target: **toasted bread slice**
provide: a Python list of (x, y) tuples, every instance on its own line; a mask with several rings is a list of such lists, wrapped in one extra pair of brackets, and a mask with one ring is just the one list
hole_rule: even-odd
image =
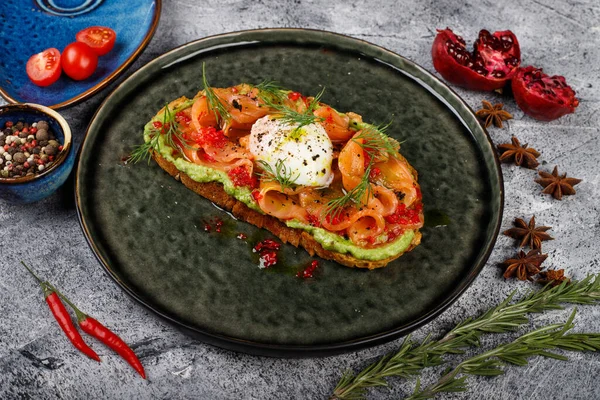
[[(335, 261), (345, 266), (372, 269), (383, 267), (403, 254), (403, 252), (381, 260), (374, 261), (358, 259), (350, 255), (326, 250), (305, 230), (288, 227), (285, 223), (272, 216), (262, 214), (248, 207), (243, 203), (228, 195), (224, 190), (222, 184), (217, 182), (201, 183), (195, 181), (186, 174), (180, 171), (171, 163), (156, 152), (152, 150), (152, 156), (159, 166), (177, 180), (182, 182), (189, 189), (211, 201), (220, 207), (230, 212), (238, 219), (268, 230), (285, 243), (289, 243), (296, 247), (302, 247), (312, 256), (317, 255), (322, 258)], [(411, 243), (405, 252), (410, 251), (420, 243), (422, 234), (417, 230)]]

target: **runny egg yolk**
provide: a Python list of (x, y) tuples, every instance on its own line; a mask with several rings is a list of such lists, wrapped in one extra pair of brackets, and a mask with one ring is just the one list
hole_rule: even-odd
[(266, 116), (257, 120), (252, 126), (249, 141), (249, 149), (257, 161), (261, 161), (267, 164), (273, 172), (277, 171), (278, 164), (284, 166), (283, 172), (295, 179), (293, 183), (297, 185), (316, 187), (327, 187), (333, 179), (333, 174), (331, 168), (333, 157), (333, 146), (324, 128), (320, 125), (314, 123), (300, 127), (288, 124), (278, 119), (274, 119), (270, 116)]

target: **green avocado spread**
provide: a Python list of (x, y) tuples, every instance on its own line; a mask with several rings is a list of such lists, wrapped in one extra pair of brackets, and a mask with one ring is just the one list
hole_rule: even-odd
[[(310, 233), (313, 237), (324, 249), (350, 255), (358, 259), (372, 261), (381, 260), (402, 253), (410, 246), (415, 234), (414, 230), (407, 230), (395, 240), (387, 244), (370, 249), (361, 248), (349, 240), (320, 228), (294, 220), (284, 221), (288, 227), (305, 230)], [(250, 188), (244, 186), (236, 187), (225, 172), (219, 170), (189, 162), (181, 157), (173, 158), (173, 149), (166, 144), (163, 134), (158, 139), (159, 144), (157, 149), (162, 157), (174, 164), (177, 169), (186, 174), (193, 180), (200, 183), (215, 182), (220, 182), (223, 186), (226, 193), (247, 205), (250, 208), (264, 214), (252, 196)], [(144, 141), (149, 142), (153, 122), (161, 121), (161, 117), (156, 117), (144, 127)], [(186, 100), (172, 111), (177, 112), (193, 105), (193, 100)]]

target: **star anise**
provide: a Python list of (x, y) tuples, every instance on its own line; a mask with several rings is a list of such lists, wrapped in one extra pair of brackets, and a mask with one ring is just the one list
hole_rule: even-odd
[(511, 139), (512, 144), (508, 143), (498, 145), (497, 148), (501, 152), (500, 161), (507, 162), (513, 161), (518, 166), (523, 166), (530, 169), (535, 169), (539, 164), (537, 158), (541, 154), (533, 148), (531, 148), (526, 144), (522, 146), (517, 138), (513, 136)]
[(558, 286), (564, 281), (570, 282), (570, 279), (564, 276), (564, 268), (559, 270), (550, 270), (544, 271), (539, 273), (538, 277), (537, 282), (544, 285), (551, 283), (552, 286)]
[(483, 99), (482, 102), (483, 108), (477, 111), (475, 115), (481, 119), (485, 120), (484, 127), (487, 128), (493, 123), (496, 127), (501, 128), (503, 127), (503, 121), (505, 121), (513, 118), (511, 114), (504, 110), (503, 109), (503, 104), (500, 103), (493, 105), (489, 102)]
[(543, 261), (547, 258), (547, 254), (541, 254), (540, 249), (534, 249), (526, 253), (522, 250), (518, 253), (517, 258), (512, 258), (505, 261), (501, 264), (506, 267), (506, 269), (503, 275), (506, 279), (515, 276), (520, 280), (533, 280), (532, 276), (536, 275), (541, 271), (540, 267)]
[(576, 190), (572, 187), (583, 181), (581, 179), (573, 178), (568, 178), (566, 173), (559, 176), (557, 166), (555, 166), (553, 170), (552, 174), (544, 171), (538, 171), (540, 178), (536, 179), (535, 181), (545, 188), (541, 193), (550, 194), (557, 200), (561, 200), (563, 195), (572, 195), (576, 194)]
[(519, 247), (524, 247), (528, 245), (533, 249), (541, 249), (542, 245), (541, 241), (550, 240), (554, 240), (546, 231), (552, 228), (551, 227), (543, 226), (536, 227), (535, 222), (535, 216), (532, 216), (528, 224), (522, 219), (516, 218), (514, 222), (515, 227), (507, 230), (502, 233), (513, 238), (521, 240)]

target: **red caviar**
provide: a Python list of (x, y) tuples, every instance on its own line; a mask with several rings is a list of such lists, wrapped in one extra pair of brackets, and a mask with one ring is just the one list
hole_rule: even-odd
[(312, 214), (308, 214), (308, 221), (310, 225), (316, 227), (320, 227), (321, 225), (320, 220), (318, 216)]
[(414, 208), (408, 209), (404, 203), (398, 204), (398, 206), (394, 214), (385, 217), (386, 221), (391, 224), (398, 224), (402, 225), (417, 224), (420, 222), (420, 218), (419, 214), (422, 209), (422, 204), (420, 203), (415, 204)]
[(291, 92), (288, 94), (288, 98), (293, 101), (296, 101), (302, 97), (302, 95), (298, 92)]
[(191, 121), (191, 117), (187, 115), (188, 114), (183, 111), (179, 111), (176, 115), (175, 117), (176, 121), (180, 124), (189, 125), (189, 124)]
[(190, 133), (190, 139), (202, 146), (207, 145), (213, 146), (217, 148), (223, 148), (228, 141), (222, 130), (218, 130), (213, 127), (206, 127), (198, 131)]
[(259, 202), (263, 197), (259, 190), (253, 190), (251, 193), (252, 196), (256, 202)]
[(327, 223), (334, 225), (338, 224), (342, 222), (343, 218), (340, 218), (339, 214), (336, 214), (333, 218), (330, 213), (325, 218)]
[(381, 170), (377, 167), (373, 167), (370, 172), (370, 174), (369, 176), (371, 180), (373, 180), (377, 178), (381, 173)]
[(246, 166), (241, 165), (228, 171), (228, 175), (231, 180), (235, 186), (248, 186), (254, 188), (258, 186), (258, 181), (256, 177), (251, 176)]

